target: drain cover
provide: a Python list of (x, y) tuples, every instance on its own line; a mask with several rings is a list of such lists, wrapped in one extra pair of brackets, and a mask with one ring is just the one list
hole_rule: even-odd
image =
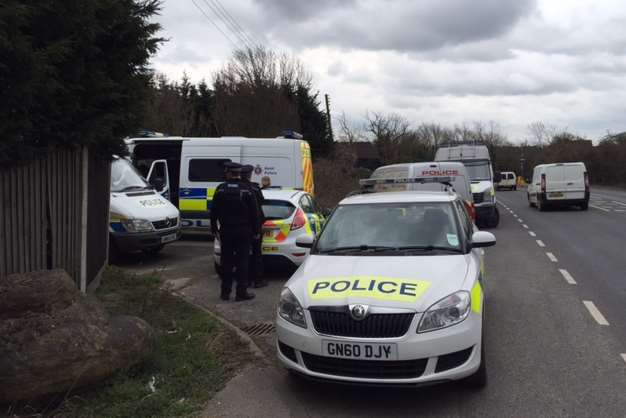
[(272, 334), (275, 330), (275, 326), (273, 322), (262, 322), (264, 323), (259, 323), (243, 328), (244, 332), (251, 336), (262, 336)]

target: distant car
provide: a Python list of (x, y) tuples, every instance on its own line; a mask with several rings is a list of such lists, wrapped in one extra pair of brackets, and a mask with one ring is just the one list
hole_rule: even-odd
[(517, 180), (516, 174), (514, 172), (502, 171), (500, 177), (500, 181), (496, 183), (496, 189), (503, 189), (516, 190)]
[(541, 211), (550, 206), (575, 205), (580, 206), (582, 210), (587, 210), (589, 202), (590, 194), (589, 177), (584, 163), (580, 162), (574, 162), (572, 163), (561, 163), (545, 164), (539, 165), (534, 168), (532, 181), (528, 186), (527, 196), (530, 207), (535, 206)]
[(367, 193), (346, 198), (334, 210), (320, 236), (315, 242), (308, 236), (299, 237), (296, 244), (311, 249), (311, 254), (286, 284), (280, 295), (276, 322), (278, 359), (289, 371), (312, 378), (346, 383), (378, 385), (418, 385), (462, 379), (472, 387), (485, 386), (487, 379), (484, 338), (483, 247), (495, 245), (494, 234), (476, 229), (458, 195), (449, 191), (416, 191)]
[[(265, 202), (263, 210), (266, 221), (263, 226), (262, 254), (264, 262), (273, 265), (289, 267), (296, 267), (301, 264), (309, 253), (309, 249), (304, 249), (296, 246), (296, 239), (303, 235), (309, 236), (314, 239), (319, 234), (324, 223), (325, 218), (322, 212), (318, 207), (312, 195), (304, 191), (281, 189), (268, 189), (263, 191)], [(221, 275), (221, 245), (217, 237), (214, 244), (214, 259), (216, 270)]]

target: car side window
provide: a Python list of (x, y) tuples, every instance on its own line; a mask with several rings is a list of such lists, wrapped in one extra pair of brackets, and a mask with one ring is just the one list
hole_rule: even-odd
[(473, 229), (473, 225), (468, 213), (465, 208), (463, 203), (457, 200), (455, 203), (455, 205), (459, 214), (461, 225), (465, 233), (467, 239), (470, 241)]
[(313, 213), (314, 213), (314, 209), (311, 200), (310, 200), (308, 195), (303, 195), (300, 199), (300, 205), (303, 211), (308, 214)]

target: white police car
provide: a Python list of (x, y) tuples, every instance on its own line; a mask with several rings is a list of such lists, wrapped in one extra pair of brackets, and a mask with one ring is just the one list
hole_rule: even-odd
[[(306, 192), (298, 190), (277, 188), (262, 190), (265, 201), (262, 209), (266, 220), (262, 229), (263, 236), (262, 251), (264, 262), (275, 266), (294, 267), (301, 265), (310, 251), (306, 248), (296, 246), (296, 239), (301, 236), (309, 236), (313, 239), (320, 232), (324, 222), (324, 216), (318, 208), (312, 195)], [(214, 259), (216, 270), (220, 274), (221, 256), (221, 245), (217, 238), (214, 247)]]
[(312, 247), (311, 254), (286, 284), (281, 294), (276, 321), (278, 356), (283, 365), (294, 372), (314, 378), (366, 384), (426, 384), (462, 379), (474, 386), (484, 386), (487, 378), (484, 354), (483, 323), (484, 307), (482, 265), (483, 247), (495, 245), (495, 237), (490, 233), (476, 230), (461, 200), (453, 192), (429, 192), (407, 191), (355, 195), (340, 201), (315, 244), (309, 235), (298, 238), (298, 245)]

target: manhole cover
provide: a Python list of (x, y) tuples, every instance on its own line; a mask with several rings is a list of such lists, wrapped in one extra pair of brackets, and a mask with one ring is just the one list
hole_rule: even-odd
[(268, 335), (275, 332), (275, 326), (273, 322), (262, 322), (264, 323), (259, 323), (243, 328), (244, 332), (251, 336), (261, 336)]

